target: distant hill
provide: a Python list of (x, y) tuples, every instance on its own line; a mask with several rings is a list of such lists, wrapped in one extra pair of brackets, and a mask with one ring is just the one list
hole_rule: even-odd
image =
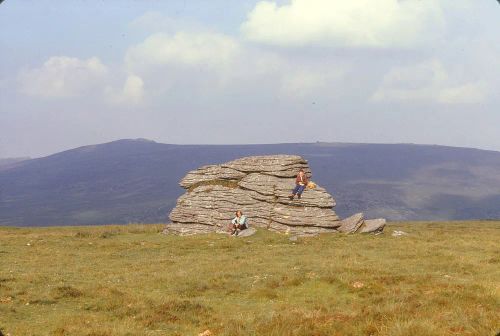
[(15, 164), (22, 161), (30, 159), (27, 157), (23, 157), (21, 158), (0, 158), (0, 170), (2, 169), (6, 169), (11, 167)]
[(14, 164), (0, 166), (0, 225), (31, 226), (101, 224), (141, 222), (147, 223), (166, 222), (168, 214), (183, 191), (177, 183), (189, 171), (203, 165), (228, 161), (242, 156), (280, 153), (302, 155), (308, 160), (314, 175), (312, 179), (328, 190), (337, 200), (336, 210), (342, 218), (362, 210), (369, 217), (386, 217), (391, 220), (440, 220), (500, 218), (500, 152), (451, 147), (401, 144), (348, 144), (326, 143), (258, 145), (168, 145), (140, 139), (136, 140), (121, 140), (105, 144), (81, 147), (42, 158), (19, 161)]

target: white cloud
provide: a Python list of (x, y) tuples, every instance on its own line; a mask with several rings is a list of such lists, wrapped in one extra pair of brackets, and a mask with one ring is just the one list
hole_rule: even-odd
[(127, 77), (121, 90), (116, 90), (110, 87), (109, 86), (106, 90), (108, 101), (114, 104), (133, 104), (135, 105), (143, 102), (144, 94), (144, 83), (141, 77), (132, 74)]
[(93, 57), (86, 60), (64, 56), (52, 56), (40, 68), (28, 69), (21, 71), (18, 77), (18, 82), (20, 91), (28, 95), (43, 98), (63, 98), (79, 96), (87, 93), (103, 80), (108, 72), (107, 68), (97, 57)]
[(483, 102), (486, 98), (488, 93), (485, 84), (482, 82), (476, 82), (472, 83), (467, 83), (463, 85), (456, 86), (443, 89), (439, 94), (438, 99), (439, 102), (449, 104), (467, 104), (478, 103)]
[(139, 77), (135, 75), (129, 75), (124, 85), (123, 92), (124, 96), (128, 99), (134, 102), (138, 102), (142, 100), (144, 92), (143, 86), (144, 86), (143, 80)]
[(380, 102), (386, 101), (427, 102), (447, 104), (459, 104), (478, 103), (484, 101), (487, 97), (487, 86), (481, 81), (460, 81), (448, 71), (440, 61), (436, 60), (432, 60), (414, 65), (393, 67), (384, 77), (381, 84), (371, 98), (373, 101)]
[(150, 33), (153, 32), (170, 32), (174, 33), (180, 31), (205, 31), (209, 28), (204, 26), (199, 22), (187, 19), (184, 17), (175, 17), (169, 16), (157, 11), (147, 11), (147, 12), (133, 20), (128, 26), (135, 32), (142, 31)]
[(267, 97), (271, 96), (294, 100), (303, 99), (328, 91), (350, 67), (350, 63), (327, 59), (320, 63), (313, 59), (302, 58), (294, 59), (271, 50), (263, 50), (226, 35), (215, 33), (180, 32), (174, 35), (156, 32), (137, 45), (130, 47), (125, 56), (125, 63), (128, 71), (140, 75), (148, 85), (148, 98), (162, 100), (168, 97), (175, 100), (184, 95), (186, 91), (200, 100), (204, 98), (210, 99), (227, 96), (229, 92), (233, 92), (234, 96), (245, 97)]
[(145, 30), (149, 31), (162, 30), (160, 31), (171, 30), (175, 25), (175, 20), (172, 18), (166, 16), (159, 12), (155, 11), (149, 11), (135, 19), (130, 23), (130, 27), (134, 30)]
[(318, 97), (327, 97), (330, 99), (338, 97), (341, 93), (341, 86), (347, 72), (351, 69), (351, 65), (340, 62), (335, 62), (331, 61), (327, 64), (321, 64), (324, 66), (318, 66), (313, 64), (308, 66), (293, 64), (286, 64), (285, 62), (279, 70), (280, 90), (280, 94), (287, 99), (315, 99)]
[(52, 56), (40, 68), (26, 69), (19, 73), (18, 78), (19, 90), (26, 95), (47, 99), (61, 99), (83, 97), (88, 100), (117, 105), (137, 104), (142, 103), (145, 95), (143, 79), (136, 74), (128, 74), (121, 88), (117, 78), (123, 77), (123, 71), (115, 69), (111, 72), (98, 58), (93, 57), (86, 60), (64, 56)]
[(276, 2), (268, 1), (260, 1), (249, 14), (247, 20), (241, 27), (242, 31), (247, 38), (254, 41), (283, 46), (301, 46), (314, 44), (332, 46), (361, 47), (412, 47), (440, 37), (444, 27), (444, 22), (442, 8), (443, 2), (434, 0), (348, 0), (292, 0), (290, 4), (279, 6)]
[(373, 95), (371, 100), (378, 101), (407, 101), (424, 100), (434, 96), (436, 88), (447, 81), (448, 75), (440, 62), (436, 60), (432, 60), (415, 65), (405, 66), (398, 66), (394, 67), (383, 77), (381, 85)]
[(134, 70), (147, 68), (151, 66), (165, 65), (218, 67), (227, 65), (239, 51), (238, 43), (231, 38), (225, 35), (213, 33), (193, 33), (179, 32), (173, 35), (161, 33), (153, 34), (140, 44), (133, 46), (127, 51), (125, 59), (127, 65), (129, 69)]
[(318, 90), (322, 88), (326, 85), (327, 81), (326, 75), (321, 73), (317, 73), (309, 71), (298, 71), (298, 72), (286, 74), (283, 76), (282, 83), (282, 91), (290, 96), (301, 97), (309, 95), (313, 92)]

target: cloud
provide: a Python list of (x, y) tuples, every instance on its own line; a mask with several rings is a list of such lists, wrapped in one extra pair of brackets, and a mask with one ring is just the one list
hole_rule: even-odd
[(127, 77), (121, 90), (116, 90), (111, 87), (107, 87), (106, 91), (109, 103), (110, 102), (113, 104), (133, 104), (135, 105), (143, 102), (144, 96), (144, 83), (141, 77), (132, 74)]
[(227, 65), (234, 57), (238, 52), (239, 47), (237, 42), (226, 35), (214, 33), (195, 33), (179, 32), (175, 34), (156, 33), (150, 36), (143, 42), (134, 46), (130, 47), (125, 56), (125, 61), (129, 69), (135, 70), (147, 68), (151, 66), (166, 65), (189, 66), (219, 67)]
[(95, 86), (103, 80), (108, 73), (108, 69), (97, 57), (93, 57), (86, 60), (72, 57), (62, 56), (52, 56), (41, 67), (32, 69), (26, 69), (20, 72), (18, 79), (19, 88), (21, 92), (28, 95), (41, 98), (64, 98), (80, 96), (93, 90)]
[(368, 47), (379, 48), (386, 47), (409, 48), (437, 39), (441, 36), (444, 28), (444, 21), (441, 1), (429, 0), (364, 0), (292, 0), (290, 4), (279, 6), (276, 2), (268, 1), (260, 1), (248, 15), (247, 20), (241, 26), (242, 33), (250, 40), (273, 45), (286, 46), (302, 46), (311, 45), (353, 47)]
[(143, 85), (144, 86), (143, 80), (139, 77), (135, 75), (129, 75), (124, 85), (123, 90), (123, 95), (129, 100), (134, 102), (138, 102), (141, 101), (144, 93)]
[(150, 33), (153, 32), (164, 32), (174, 33), (180, 31), (205, 31), (210, 28), (204, 26), (199, 22), (182, 17), (171, 17), (157, 11), (147, 11), (147, 12), (133, 20), (128, 26), (135, 32), (142, 31)]
[(287, 94), (291, 96), (300, 97), (308, 96), (312, 93), (317, 92), (327, 84), (327, 78), (326, 74), (308, 71), (296, 71), (298, 72), (286, 74), (283, 76), (281, 89), (283, 93)]
[(157, 33), (151, 35), (142, 42), (130, 47), (125, 56), (126, 69), (130, 72), (137, 74), (143, 78), (148, 87), (148, 99), (160, 101), (182, 101), (187, 94), (196, 96), (199, 103), (203, 100), (216, 101), (230, 97), (239, 97), (241, 103), (254, 102), (259, 99), (284, 99), (295, 101), (304, 99), (309, 100), (311, 96), (336, 97), (331, 91), (350, 68), (350, 63), (327, 58), (319, 62), (315, 58), (299, 57), (295, 58), (272, 50), (259, 48), (227, 35), (216, 33), (180, 32), (175, 34)]
[(463, 85), (445, 88), (440, 92), (437, 100), (442, 103), (449, 104), (467, 104), (480, 103), (486, 100), (488, 92), (486, 85), (480, 81), (481, 82), (467, 83)]
[(456, 75), (451, 74), (439, 60), (429, 60), (416, 65), (398, 66), (394, 67), (384, 76), (380, 85), (371, 98), (372, 101), (379, 102), (389, 102), (393, 101), (410, 102), (428, 102), (446, 104), (467, 104), (483, 102), (487, 97), (487, 85), (483, 82), (479, 80), (473, 81), (460, 82)]
[(278, 94), (288, 100), (314, 100), (320, 98), (323, 100), (328, 100), (335, 99), (342, 95), (342, 83), (348, 72), (352, 70), (352, 66), (348, 63), (330, 60), (326, 63), (319, 65), (307, 63), (303, 64), (291, 63), (284, 61), (278, 71), (279, 89)]
[(154, 30), (168, 31), (172, 30), (176, 25), (176, 21), (172, 18), (166, 16), (159, 12), (155, 11), (149, 11), (135, 19), (129, 24), (132, 29), (135, 30), (156, 31)]
[(440, 62), (436, 60), (432, 60), (415, 65), (405, 66), (398, 66), (394, 67), (383, 77), (381, 85), (373, 95), (371, 100), (378, 101), (407, 101), (423, 100), (435, 95), (435, 88), (448, 80), (448, 75)]

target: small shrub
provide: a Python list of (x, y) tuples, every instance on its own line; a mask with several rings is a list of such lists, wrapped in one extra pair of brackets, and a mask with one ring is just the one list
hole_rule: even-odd
[(284, 286), (286, 286), (293, 287), (302, 285), (305, 281), (305, 280), (304, 276), (300, 275), (301, 276), (287, 276), (283, 277), (283, 282)]
[(56, 299), (59, 298), (75, 298), (83, 296), (83, 292), (71, 286), (61, 286), (54, 289), (54, 296)]
[(270, 288), (258, 288), (252, 292), (253, 295), (257, 297), (273, 300), (271, 299), (277, 299), (278, 297), (278, 295), (275, 290), (274, 290)]
[(56, 303), (59, 301), (47, 299), (37, 299), (35, 300), (30, 300), (30, 304), (47, 305), (51, 305)]
[(14, 278), (0, 278), (0, 283), (2, 283), (10, 281), (14, 281), (16, 279)]
[(93, 330), (86, 334), (86, 336), (111, 336), (113, 335), (111, 331), (97, 331)]
[(63, 336), (68, 335), (68, 333), (66, 329), (62, 327), (60, 327), (55, 330), (54, 329), (53, 335), (56, 336)]
[(126, 306), (135, 300), (129, 297), (123, 292), (115, 288), (101, 287), (101, 286), (96, 289), (89, 291), (91, 297), (98, 298), (98, 301), (92, 301), (85, 305), (85, 310), (95, 311), (112, 312), (116, 316), (126, 316), (134, 312), (136, 309), (131, 309)]
[(76, 238), (87, 238), (91, 237), (91, 233), (90, 232), (78, 231), (75, 235)]
[(210, 316), (211, 309), (199, 303), (186, 300), (171, 300), (162, 304), (152, 307), (152, 311), (147, 313), (142, 316), (143, 323), (148, 327), (153, 327), (159, 324), (164, 324), (190, 321), (191, 323), (198, 324), (200, 319), (208, 319)]
[(13, 278), (0, 278), (0, 289), (3, 289), (8, 290), (12, 288), (8, 285), (6, 284), (9, 282), (13, 282), (17, 279)]
[(103, 239), (106, 239), (116, 235), (117, 234), (116, 232), (108, 231), (103, 231), (105, 232), (101, 233), (99, 237)]

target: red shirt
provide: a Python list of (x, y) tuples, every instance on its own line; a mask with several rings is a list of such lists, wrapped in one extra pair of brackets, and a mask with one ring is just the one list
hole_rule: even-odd
[(307, 185), (308, 183), (308, 179), (306, 175), (305, 174), (301, 177), (299, 173), (296, 178), (296, 185), (299, 185), (301, 181), (304, 185)]

